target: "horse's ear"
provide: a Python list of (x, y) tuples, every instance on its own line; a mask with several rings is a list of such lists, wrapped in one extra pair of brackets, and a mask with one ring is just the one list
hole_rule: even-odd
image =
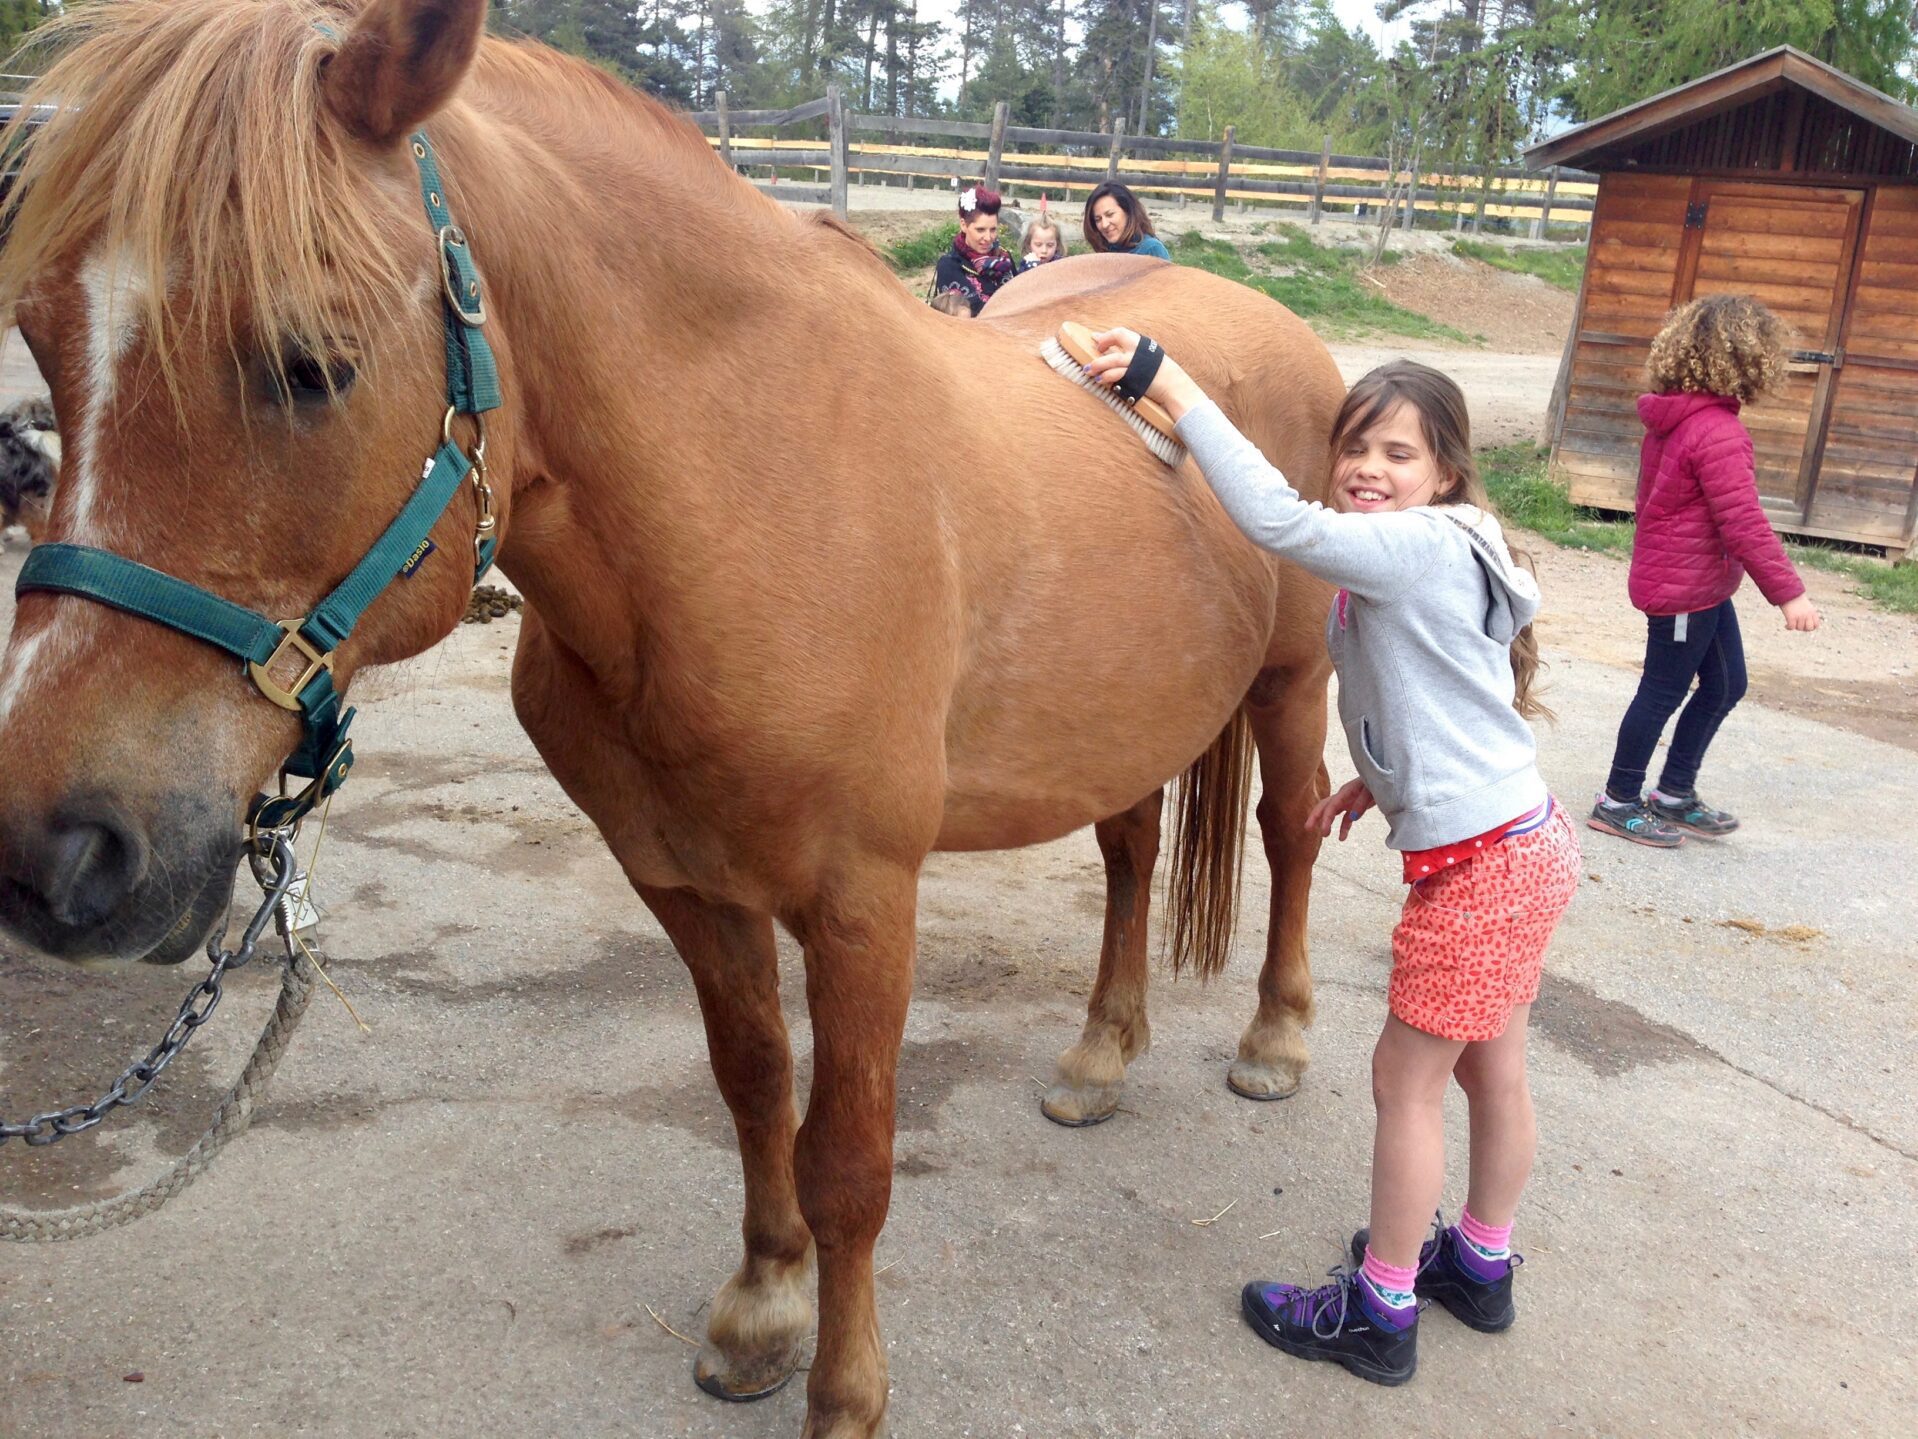
[(377, 147), (393, 147), (449, 101), (476, 54), (484, 26), (487, 0), (373, 0), (356, 19), (337, 53), (330, 58), (322, 75), (322, 100), (351, 134)]

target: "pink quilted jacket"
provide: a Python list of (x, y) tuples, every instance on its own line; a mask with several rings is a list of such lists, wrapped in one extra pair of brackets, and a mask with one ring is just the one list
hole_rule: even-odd
[(1806, 591), (1761, 506), (1755, 480), (1753, 441), (1739, 418), (1737, 398), (1685, 392), (1641, 395), (1636, 406), (1646, 427), (1637, 495), (1637, 526), (1629, 577), (1629, 594), (1635, 608), (1652, 615), (1691, 613), (1712, 608), (1733, 595), (1747, 570), (1768, 602), (1780, 606)]

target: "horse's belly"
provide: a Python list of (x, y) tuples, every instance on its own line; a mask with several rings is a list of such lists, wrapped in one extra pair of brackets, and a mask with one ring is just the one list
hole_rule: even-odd
[(1100, 546), (1096, 559), (1075, 563), (1062, 554), (1057, 574), (1028, 575), (1006, 588), (1004, 606), (977, 622), (946, 723), (946, 799), (938, 846), (943, 849), (1005, 848), (1045, 841), (1122, 811), (1185, 769), (1223, 730), (1263, 663), (1273, 622), (1277, 568), (1224, 521), (1204, 519), (1171, 539), (1160, 526), (1157, 543), (1133, 542), (1121, 515), (1084, 540)]

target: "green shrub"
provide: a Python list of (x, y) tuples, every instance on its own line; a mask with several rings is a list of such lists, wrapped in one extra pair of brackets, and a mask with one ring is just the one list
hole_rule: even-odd
[(886, 259), (895, 271), (908, 274), (934, 265), (946, 249), (950, 248), (958, 231), (957, 221), (935, 225), (918, 235), (895, 243), (885, 250)]

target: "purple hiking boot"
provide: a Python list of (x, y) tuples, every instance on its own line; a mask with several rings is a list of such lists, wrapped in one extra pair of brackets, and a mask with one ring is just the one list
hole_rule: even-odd
[[(1518, 1255), (1489, 1261), (1475, 1252), (1454, 1226), (1442, 1228), (1435, 1238), (1422, 1244), (1418, 1258), (1415, 1292), (1419, 1298), (1435, 1300), (1466, 1325), (1482, 1333), (1497, 1333), (1509, 1328), (1516, 1318), (1512, 1274), (1524, 1260)], [(1353, 1235), (1351, 1249), (1357, 1263), (1362, 1263), (1370, 1232), (1362, 1228)]]
[(1242, 1308), (1248, 1322), (1265, 1341), (1296, 1358), (1336, 1362), (1355, 1375), (1380, 1385), (1395, 1386), (1409, 1381), (1416, 1373), (1417, 1308), (1410, 1309), (1401, 1321), (1389, 1307), (1379, 1303), (1357, 1273), (1340, 1267), (1330, 1271), (1334, 1283), (1310, 1290), (1295, 1285), (1263, 1281), (1248, 1283), (1242, 1292)]

